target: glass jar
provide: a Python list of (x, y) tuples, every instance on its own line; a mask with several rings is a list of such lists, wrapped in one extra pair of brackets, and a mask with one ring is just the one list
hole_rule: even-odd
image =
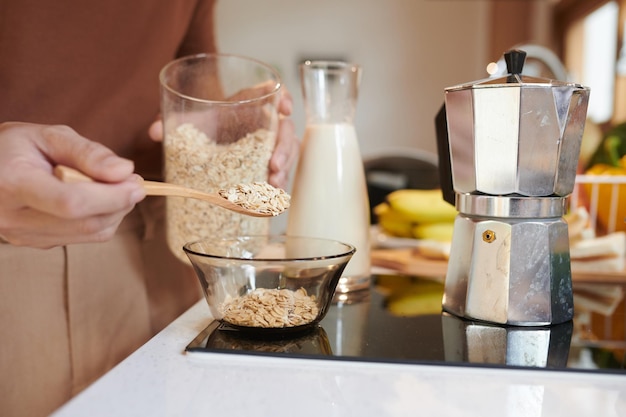
[[(268, 180), (269, 162), (275, 146), (278, 127), (278, 105), (282, 82), (277, 72), (268, 65), (247, 57), (224, 54), (199, 54), (178, 59), (167, 64), (160, 73), (162, 114), (164, 126), (164, 181), (211, 193), (237, 184)], [(208, 237), (265, 234), (269, 232), (269, 219), (245, 216), (196, 200), (168, 196), (166, 205), (167, 215), (167, 238), (171, 251), (182, 260), (188, 262), (182, 248), (186, 242)]]

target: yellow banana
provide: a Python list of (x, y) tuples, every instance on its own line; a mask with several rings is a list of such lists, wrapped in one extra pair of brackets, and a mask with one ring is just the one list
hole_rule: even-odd
[(442, 242), (451, 242), (454, 226), (454, 222), (450, 221), (445, 222), (416, 224), (412, 229), (413, 237), (417, 239), (427, 239)]
[(413, 223), (400, 214), (392, 210), (387, 203), (382, 203), (374, 207), (374, 213), (377, 218), (377, 222), (382, 229), (387, 233), (392, 236), (412, 238), (413, 236)]
[(457, 214), (456, 208), (443, 200), (442, 191), (437, 189), (431, 190), (402, 189), (391, 192), (386, 199), (391, 209), (410, 221), (416, 223), (428, 223), (453, 222)]

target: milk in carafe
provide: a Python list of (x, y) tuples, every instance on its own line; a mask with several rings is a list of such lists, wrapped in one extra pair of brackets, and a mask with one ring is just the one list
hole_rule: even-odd
[(319, 237), (342, 241), (356, 246), (356, 252), (348, 264), (337, 287), (339, 293), (368, 288), (370, 284), (369, 230), (370, 222), (370, 210), (363, 164), (355, 128), (352, 119), (354, 111), (359, 75), (358, 68), (349, 64), (325, 61), (304, 63), (301, 69), (303, 92), (307, 114), (307, 121), (298, 164), (291, 193), (291, 204), (288, 214), (287, 234), (293, 235)]

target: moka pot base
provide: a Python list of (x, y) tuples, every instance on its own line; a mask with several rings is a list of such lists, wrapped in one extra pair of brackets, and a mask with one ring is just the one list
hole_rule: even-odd
[(569, 250), (568, 227), (562, 216), (565, 212), (565, 197), (492, 196), (458, 193), (455, 198), (459, 214), (455, 220), (454, 231), (444, 290), (443, 310), (460, 317), (498, 324), (518, 326), (542, 326), (563, 323), (572, 319), (574, 310)]

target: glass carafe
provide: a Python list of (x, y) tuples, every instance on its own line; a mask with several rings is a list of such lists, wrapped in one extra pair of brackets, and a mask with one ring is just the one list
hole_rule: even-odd
[(292, 188), (291, 206), (288, 212), (287, 234), (292, 235), (309, 236), (333, 239), (354, 245), (357, 250), (344, 272), (337, 288), (337, 293), (345, 293), (370, 287), (370, 258), (369, 243), (370, 209), (363, 163), (353, 119), (356, 105), (361, 74), (360, 66), (338, 61), (307, 61), (299, 66), (306, 117), (306, 123), (300, 156)]

